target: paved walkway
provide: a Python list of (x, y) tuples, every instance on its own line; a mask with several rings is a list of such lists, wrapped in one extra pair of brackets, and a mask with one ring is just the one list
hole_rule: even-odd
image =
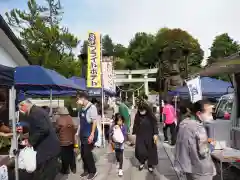
[[(229, 167), (229, 164), (225, 164), (223, 168), (224, 170), (223, 172), (224, 180), (239, 180), (240, 172), (240, 170), (236, 168), (232, 167)], [(167, 143), (162, 143), (162, 145), (164, 148), (167, 154), (167, 155), (173, 164), (174, 161), (175, 147), (171, 146)], [(219, 170), (219, 162), (214, 161), (215, 163), (218, 174), (212, 179), (214, 180), (221, 180)], [(179, 180), (186, 180), (185, 176), (181, 174), (178, 171), (177, 175)], [(161, 140), (163, 140), (162, 125), (160, 125), (160, 129), (159, 136)], [(170, 135), (170, 131), (168, 134)]]
[[(114, 154), (109, 152), (108, 148), (96, 149), (95, 155), (98, 157), (96, 165), (99, 173), (95, 180), (116, 180), (120, 179), (127, 180), (178, 180), (178, 179), (170, 161), (165, 151), (161, 142), (159, 142), (158, 147), (158, 152), (159, 164), (156, 168), (154, 174), (152, 174), (148, 173), (147, 169), (142, 170), (144, 171), (139, 172), (138, 169), (138, 163), (134, 156), (134, 149), (135, 148), (126, 146), (124, 153), (124, 175), (121, 179), (117, 176), (117, 172)], [(79, 161), (78, 166), (78, 170), (77, 174), (71, 174), (65, 177), (60, 177), (60, 176), (55, 180), (80, 180), (79, 176), (82, 171), (81, 164)]]

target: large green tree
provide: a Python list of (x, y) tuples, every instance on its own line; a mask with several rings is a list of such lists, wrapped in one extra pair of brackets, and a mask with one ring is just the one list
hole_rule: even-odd
[(74, 75), (80, 75), (80, 61), (77, 61), (72, 52), (72, 49), (76, 47), (78, 43), (78, 39), (74, 35), (69, 32), (67, 28), (60, 26), (60, 22), (62, 18), (63, 10), (61, 5), (60, 0), (44, 0), (47, 2), (43, 5), (38, 4), (36, 0), (28, 0), (28, 10), (24, 11), (19, 9), (14, 9), (6, 13), (9, 25), (16, 30), (20, 32), (20, 39), (22, 43), (30, 55), (32, 64), (42, 65), (47, 68), (53, 69), (64, 75), (68, 77)]
[(114, 57), (123, 58), (123, 59), (127, 57), (126, 56), (127, 48), (125, 47), (121, 44), (117, 44), (115, 45), (114, 43), (114, 50), (113, 55)]
[(114, 61), (113, 66), (114, 64), (114, 69), (119, 70), (125, 70), (126, 68), (126, 60), (118, 57), (114, 57)]
[(86, 55), (87, 55), (88, 51), (88, 42), (89, 41), (85, 40), (82, 45), (80, 53)]
[[(227, 57), (239, 51), (240, 49), (240, 47), (237, 41), (234, 41), (227, 33), (223, 33), (223, 34), (216, 36), (213, 41), (212, 45), (210, 49), (211, 52), (209, 57), (208, 58), (208, 64), (211, 64), (216, 62), (220, 60), (225, 57)], [(227, 81), (229, 81), (230, 77), (230, 76), (226, 74), (222, 74), (214, 77), (216, 78)]]
[(114, 45), (112, 40), (110, 36), (108, 35), (104, 35), (102, 38), (102, 48), (103, 54), (105, 54), (109, 56), (113, 56), (114, 50)]
[[(113, 43), (111, 38), (109, 35), (105, 35), (104, 37), (103, 35), (102, 41), (103, 55), (112, 56), (114, 57), (114, 68), (117, 69), (125, 69), (126, 65), (126, 61), (125, 60), (127, 48), (120, 44), (115, 44)], [(83, 64), (86, 64), (87, 62), (88, 45), (88, 41), (86, 40), (85, 40), (82, 45), (81, 51), (80, 52), (81, 56), (79, 56), (80, 60), (82, 60)]]
[(238, 43), (231, 38), (227, 33), (224, 33), (215, 37), (211, 47), (210, 49), (211, 53), (209, 59), (208, 58), (208, 63), (211, 64), (217, 61), (218, 59), (226, 57), (231, 55), (237, 52), (238, 52), (240, 47)]
[[(183, 81), (183, 78), (186, 78), (187, 74), (191, 73), (192, 70), (196, 71), (197, 68), (200, 68), (200, 64), (204, 54), (197, 39), (193, 37), (187, 32), (181, 29), (174, 29), (164, 28), (159, 30), (156, 36), (154, 48), (154, 51), (161, 52), (161, 58), (160, 56), (161, 65), (159, 70), (161, 71), (161, 75), (165, 82), (164, 90), (166, 91), (176, 87), (182, 85)], [(159, 81), (160, 76), (157, 80)]]
[(114, 44), (114, 50), (113, 54), (114, 60), (114, 69), (121, 70), (127, 69), (126, 68), (127, 65), (126, 60), (127, 55), (126, 57), (127, 48), (125, 47), (121, 44)]
[(145, 33), (146, 32), (138, 32), (140, 33), (136, 33), (133, 39), (131, 39), (127, 50), (127, 55), (126, 60), (128, 70), (129, 69), (138, 69), (149, 68), (155, 66), (157, 60), (151, 57), (155, 55), (152, 51), (154, 42), (155, 42), (155, 38), (153, 35)]

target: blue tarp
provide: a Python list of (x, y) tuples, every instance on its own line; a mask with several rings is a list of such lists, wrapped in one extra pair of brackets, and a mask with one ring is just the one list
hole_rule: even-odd
[[(201, 84), (203, 96), (210, 97), (219, 97), (225, 94), (230, 93), (234, 90), (230, 87), (232, 87), (232, 84), (229, 82), (224, 81), (208, 77), (201, 77)], [(187, 97), (189, 96), (189, 91), (187, 86), (184, 86), (182, 87), (175, 89), (177, 90), (171, 91), (168, 93), (172, 95), (177, 95)]]
[[(66, 90), (56, 91), (58, 90), (53, 90), (52, 92), (52, 96), (58, 97), (63, 96), (74, 96), (76, 95), (76, 91), (69, 90), (71, 91)], [(32, 96), (48, 97), (50, 96), (50, 90), (36, 91), (33, 90), (29, 91), (25, 91), (25, 94)]]
[[(90, 97), (91, 96), (101, 96), (101, 88), (86, 88), (86, 80), (83, 78), (78, 77), (74, 76), (68, 79), (70, 80), (76, 84), (76, 85), (80, 86), (82, 90), (84, 90), (88, 91)], [(76, 95), (76, 91), (63, 90), (61, 91), (52, 91), (52, 95), (57, 97), (60, 96), (74, 96)], [(34, 91), (27, 91), (26, 94), (38, 96), (42, 96), (45, 97), (50, 96), (50, 90), (41, 91), (37, 91), (33, 90)], [(113, 96), (116, 94), (114, 93), (109, 91), (105, 89), (104, 88), (104, 93), (108, 96)]]
[[(85, 91), (86, 89), (86, 83), (84, 78), (76, 77), (74, 76), (68, 79), (68, 80), (80, 87), (82, 91)], [(52, 93), (52, 95), (57, 97), (64, 96), (74, 96), (76, 95), (76, 91), (72, 90), (60, 90), (62, 91), (53, 90)], [(32, 91), (26, 91), (25, 93), (29, 95), (37, 96), (48, 97), (50, 96), (50, 90), (46, 90), (42, 91), (30, 90)]]
[(63, 76), (59, 74), (55, 71), (44, 68), (40, 66), (24, 66), (22, 67), (17, 67), (15, 70), (14, 78), (15, 82), (15, 87), (24, 91), (27, 90), (44, 90), (48, 89), (59, 90), (82, 90), (82, 88), (77, 85), (72, 81), (67, 79)]
[[(101, 96), (101, 93), (102, 89), (100, 88), (87, 88), (86, 85), (86, 80), (83, 78), (78, 77), (74, 76), (70, 78), (72, 80), (78, 85), (82, 87), (86, 87), (85, 88), (88, 92), (89, 96)], [(114, 96), (115, 94), (115, 93), (110, 91), (106, 89), (104, 89), (104, 91), (105, 95), (110, 96)]]
[(9, 67), (1, 65), (0, 66), (0, 85), (7, 86), (9, 87), (14, 85), (14, 68)]
[[(74, 76), (70, 78), (72, 80), (78, 85), (82, 87), (86, 87), (85, 88), (88, 92), (90, 97), (91, 96), (101, 96), (101, 93), (102, 89), (100, 88), (87, 88), (86, 81), (86, 79)], [(117, 93), (115, 93), (106, 89), (104, 89), (104, 91), (105, 95), (109, 96), (113, 96)]]
[(68, 79), (71, 80), (75, 83), (75, 84), (79, 86), (84, 90), (86, 90), (86, 80), (83, 78), (74, 76)]
[[(63, 90), (61, 91), (52, 91), (52, 95), (56, 97), (65, 96), (74, 96), (76, 95), (76, 91), (71, 91)], [(48, 90), (44, 90), (46, 91), (26, 91), (25, 93), (29, 95), (37, 96), (48, 97), (50, 96), (50, 91)], [(94, 97), (92, 96), (96, 97), (101, 96), (101, 89), (99, 88), (94, 89), (92, 88), (88, 88), (87, 91), (89, 95), (89, 96)], [(114, 94), (110, 92), (111, 93), (104, 91), (104, 93), (108, 96), (114, 96)]]

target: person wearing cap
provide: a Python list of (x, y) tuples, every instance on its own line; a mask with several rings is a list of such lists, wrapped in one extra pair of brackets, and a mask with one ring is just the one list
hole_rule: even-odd
[(44, 180), (53, 180), (58, 172), (58, 158), (60, 151), (60, 143), (57, 136), (49, 117), (49, 116), (45, 110), (33, 104), (30, 100), (27, 99), (22, 101), (18, 104), (18, 109), (23, 118), (19, 120), (28, 124), (28, 131), (29, 135), (28, 139), (26, 139), (24, 144), (29, 147), (33, 147), (36, 152), (37, 152), (36, 157), (37, 168), (33, 175), (33, 179)]
[(80, 148), (81, 153), (81, 157), (83, 162), (83, 166), (84, 172), (79, 176), (82, 178), (87, 178), (87, 180), (91, 180), (95, 178), (97, 175), (97, 171), (92, 151), (97, 140), (98, 136), (97, 122), (98, 114), (96, 106), (89, 101), (88, 98), (88, 94), (85, 92), (80, 92), (77, 96), (77, 103), (81, 108), (81, 109), (79, 113), (80, 124), (78, 128), (76, 136), (80, 137), (81, 150)]
[(75, 128), (74, 123), (71, 116), (70, 117), (69, 112), (67, 108), (65, 107), (59, 107), (57, 111), (57, 115), (59, 115), (56, 121), (56, 130), (58, 137), (60, 141), (61, 149), (61, 158), (62, 164), (61, 173), (64, 174), (69, 174), (69, 167), (73, 173), (76, 173), (76, 163), (74, 149), (74, 144), (78, 144), (76, 143), (75, 142)]

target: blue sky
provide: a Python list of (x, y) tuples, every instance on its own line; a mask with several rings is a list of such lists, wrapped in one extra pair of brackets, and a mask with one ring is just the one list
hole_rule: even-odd
[[(209, 51), (213, 38), (217, 35), (226, 32), (233, 38), (238, 41), (240, 40), (239, 10), (240, 4), (240, 0), (110, 0), (62, 0), (62, 4), (64, 8), (64, 16), (62, 24), (68, 27), (70, 31), (76, 35), (81, 40), (86, 39), (87, 33), (90, 30), (100, 32), (104, 34), (109, 34), (112, 38), (114, 42), (128, 45), (129, 40), (133, 37), (136, 32), (141, 32), (156, 33), (158, 29), (163, 27), (180, 28), (186, 30), (199, 40), (200, 43), (205, 52), (205, 56), (209, 56)], [(1, 14), (13, 8), (26, 9), (26, 4), (27, 0), (0, 0), (0, 10)], [(44, 0), (37, 0), (37, 2), (44, 2)]]

